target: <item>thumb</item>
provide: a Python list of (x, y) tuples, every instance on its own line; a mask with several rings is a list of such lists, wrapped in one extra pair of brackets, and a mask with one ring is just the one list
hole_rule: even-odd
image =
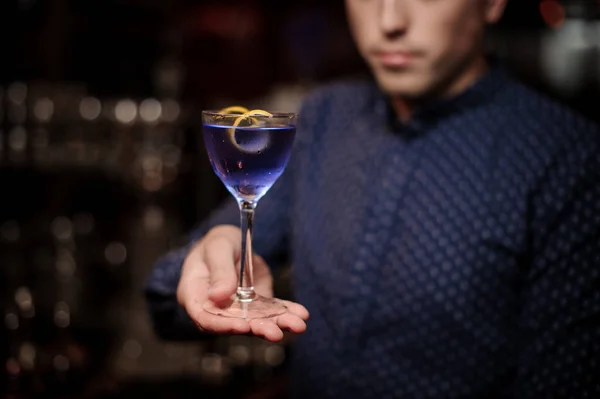
[(204, 251), (204, 261), (210, 274), (210, 288), (208, 294), (209, 299), (216, 303), (224, 302), (229, 299), (235, 293), (237, 285), (236, 259), (239, 255), (235, 247), (227, 237), (217, 236), (210, 239), (205, 242), (203, 247)]

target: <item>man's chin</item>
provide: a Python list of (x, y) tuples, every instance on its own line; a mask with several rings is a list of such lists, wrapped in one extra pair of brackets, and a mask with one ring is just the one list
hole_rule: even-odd
[(418, 99), (422, 98), (427, 97), (428, 91), (424, 85), (408, 84), (400, 84), (396, 82), (389, 82), (378, 80), (379, 87), (383, 93), (389, 96), (394, 97), (409, 99)]
[(385, 72), (377, 71), (374, 74), (381, 91), (390, 96), (411, 99), (418, 99), (426, 96), (430, 89), (429, 86), (425, 80), (408, 71)]

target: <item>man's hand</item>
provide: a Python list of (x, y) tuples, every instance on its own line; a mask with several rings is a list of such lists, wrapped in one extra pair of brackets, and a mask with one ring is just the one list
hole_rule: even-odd
[[(309, 313), (302, 305), (284, 300), (289, 312), (273, 318), (248, 320), (218, 316), (204, 311), (203, 306), (207, 299), (217, 304), (227, 302), (236, 291), (238, 278), (236, 268), (241, 253), (240, 228), (223, 225), (211, 229), (196, 245), (189, 253), (184, 263), (177, 291), (178, 302), (185, 310), (202, 331), (220, 334), (242, 334), (251, 333), (274, 342), (282, 340), (284, 330), (302, 334), (305, 330)], [(263, 259), (255, 254), (253, 260), (254, 285), (257, 293), (266, 297), (273, 297), (272, 278), (268, 267)]]

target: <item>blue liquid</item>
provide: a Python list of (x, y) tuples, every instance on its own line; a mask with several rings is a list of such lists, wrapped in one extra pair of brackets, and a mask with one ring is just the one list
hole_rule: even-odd
[(256, 202), (266, 193), (283, 172), (288, 161), (296, 132), (296, 126), (264, 127), (239, 127), (235, 129), (234, 142), (228, 132), (232, 127), (206, 124), (203, 127), (204, 141), (213, 169), (217, 175), (236, 199)]

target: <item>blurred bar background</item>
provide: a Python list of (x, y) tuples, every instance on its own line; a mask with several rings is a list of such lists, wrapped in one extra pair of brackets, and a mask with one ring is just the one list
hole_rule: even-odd
[[(199, 110), (234, 104), (284, 111), (296, 111), (305, 93), (321, 83), (366, 72), (348, 34), (342, 1), (193, 0), (3, 0), (0, 4), (0, 313), (0, 393), (6, 398), (117, 398), (140, 394), (152, 397), (252, 398), (273, 397), (285, 381), (288, 346), (242, 336), (208, 338), (200, 342), (164, 342), (157, 339), (151, 330), (142, 293), (143, 282), (159, 256), (182, 243), (187, 232), (228, 194), (211, 170), (199, 137)], [(490, 32), (487, 49), (527, 82), (595, 120), (600, 122), (600, 1), (515, 0), (510, 2), (503, 22)], [(288, 294), (285, 267), (277, 290), (282, 297)]]

